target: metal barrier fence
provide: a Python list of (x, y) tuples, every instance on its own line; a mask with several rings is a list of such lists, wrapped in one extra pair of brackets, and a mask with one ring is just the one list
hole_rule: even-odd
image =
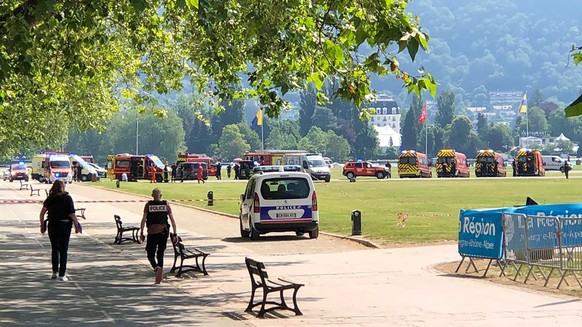
[(582, 272), (582, 217), (528, 216), (524, 214), (503, 213), (503, 252), (506, 263), (501, 269), (501, 275), (505, 275), (507, 266), (514, 266), (515, 273), (514, 282), (520, 275), (525, 274), (524, 284), (531, 277), (537, 280), (536, 273), (545, 280), (544, 286), (547, 286), (551, 278), (557, 274), (559, 278), (558, 290), (563, 282), (569, 285), (566, 276), (571, 275), (581, 288), (582, 286), (577, 274)]

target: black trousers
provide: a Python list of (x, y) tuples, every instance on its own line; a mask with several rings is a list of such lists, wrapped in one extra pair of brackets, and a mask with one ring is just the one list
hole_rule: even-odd
[(154, 269), (159, 266), (163, 268), (164, 252), (166, 248), (167, 241), (169, 236), (167, 231), (161, 233), (155, 234), (148, 234), (147, 239), (146, 247), (147, 257), (151, 265)]
[(52, 271), (56, 273), (57, 271), (59, 276), (65, 276), (68, 254), (68, 249), (72, 226), (72, 221), (50, 221), (48, 224), (48, 233), (51, 244), (51, 253)]

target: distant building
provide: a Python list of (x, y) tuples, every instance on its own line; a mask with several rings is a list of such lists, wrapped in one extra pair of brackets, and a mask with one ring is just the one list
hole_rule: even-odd
[(365, 107), (368, 109), (374, 109), (368, 124), (372, 125), (378, 134), (379, 146), (384, 153), (389, 147), (400, 147), (401, 143), (400, 123), (401, 119), (400, 109), (396, 101), (387, 96), (378, 96), (377, 100)]

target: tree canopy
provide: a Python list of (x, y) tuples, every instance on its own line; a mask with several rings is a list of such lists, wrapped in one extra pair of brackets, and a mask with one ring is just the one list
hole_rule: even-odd
[[(122, 107), (137, 107), (142, 112), (154, 94), (182, 89), (184, 83), (191, 84), (216, 105), (245, 97), (258, 98), (268, 117), (276, 117), (286, 104), (281, 98), (290, 90), (302, 89), (312, 82), (318, 91), (318, 100), (326, 99), (321, 90), (326, 78), (337, 77), (340, 82), (336, 95), (360, 105), (371, 92), (370, 74), (391, 75), (402, 80), (408, 91), (419, 93), (423, 88), (435, 94), (436, 84), (430, 74), (422, 72), (415, 76), (401, 69), (396, 58), (401, 51), (414, 61), (419, 49), (428, 50), (428, 34), (422, 31), (418, 19), (407, 12), (408, 1), (290, 0), (286, 1), (238, 0), (9, 0), (0, 2), (0, 154), (9, 155), (24, 146), (56, 146), (55, 130), (65, 136), (70, 128), (86, 129), (100, 126)], [(367, 47), (366, 56), (358, 50)]]

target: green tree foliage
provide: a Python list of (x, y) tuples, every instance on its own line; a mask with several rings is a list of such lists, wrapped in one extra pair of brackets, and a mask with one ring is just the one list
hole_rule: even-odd
[(375, 129), (371, 125), (367, 125), (360, 130), (356, 136), (356, 141), (352, 149), (352, 151), (354, 158), (361, 158), (370, 159), (375, 157), (379, 151), (378, 135)]
[(417, 147), (418, 136), (417, 121), (413, 110), (410, 109), (405, 112), (403, 121), (401, 129), (402, 140), (401, 141), (401, 149), (416, 149)]
[(301, 136), (305, 136), (309, 131), (312, 125), (313, 125), (312, 120), (315, 109), (317, 105), (316, 92), (315, 88), (311, 83), (308, 87), (301, 92), (300, 98), (299, 121)]
[(489, 125), (487, 119), (487, 117), (481, 113), (479, 113), (477, 117), (477, 132), (480, 137), (485, 137), (487, 134), (489, 129)]
[[(409, 92), (418, 92), (425, 88), (435, 95), (436, 84), (430, 74), (412, 75), (401, 69), (396, 54), (403, 51), (413, 61), (420, 50), (428, 50), (428, 35), (422, 31), (417, 18), (407, 12), (408, 1), (274, 1), (252, 0), (214, 1), (185, 0), (104, 0), (82, 1), (60, 0), (30, 1), (5, 1), (0, 4), (0, 149), (8, 155), (23, 144), (46, 146), (53, 137), (50, 127), (57, 122), (66, 135), (70, 127), (77, 126), (83, 129), (102, 126), (120, 106), (119, 97), (130, 99), (138, 105), (148, 104), (154, 91), (161, 94), (182, 88), (185, 77), (202, 93), (219, 103), (243, 97), (257, 97), (269, 117), (276, 117), (285, 103), (282, 98), (289, 90), (302, 89), (312, 82), (320, 94), (326, 76), (338, 76), (340, 83), (337, 94), (359, 106), (370, 92), (370, 74), (391, 75), (402, 81)], [(369, 52), (363, 56), (357, 49), (368, 46)], [(241, 89), (232, 86), (242, 84), (243, 80), (248, 87)], [(21, 122), (28, 117), (34, 117), (27, 123)]]
[(220, 139), (218, 145), (217, 152), (220, 157), (225, 160), (231, 160), (239, 156), (245, 152), (250, 150), (250, 146), (245, 140), (243, 135), (240, 131), (238, 124), (232, 124), (224, 127), (222, 131)]
[(527, 129), (530, 134), (545, 135), (548, 131), (548, 124), (545, 115), (544, 111), (539, 108), (528, 108), (527, 119), (522, 119), (519, 126), (519, 131), (520, 135), (525, 136)]
[[(171, 162), (176, 160), (177, 153), (185, 151), (184, 139), (185, 135), (180, 119), (174, 111), (168, 111), (167, 117), (162, 119), (151, 113), (137, 115), (135, 111), (121, 111), (114, 116), (106, 130), (102, 135), (103, 140), (102, 145), (97, 151), (92, 151), (85, 154), (92, 154), (102, 158), (109, 154), (128, 153), (136, 153), (136, 145), (140, 146), (137, 152), (140, 154), (149, 153), (155, 154), (163, 160), (167, 160)], [(136, 118), (139, 118), (138, 122), (139, 126), (139, 143), (136, 144)]]
[(193, 153), (202, 154), (207, 153), (209, 145), (213, 143), (212, 139), (210, 123), (208, 121), (211, 115), (208, 109), (204, 108), (202, 98), (193, 94), (188, 96), (179, 96), (173, 109), (181, 119), (185, 134), (185, 144), (188, 152)]
[[(451, 124), (449, 137), (448, 142), (449, 146), (461, 152), (465, 152), (468, 146), (467, 143), (472, 131), (472, 126), (471, 122), (469, 118), (465, 116), (458, 116), (454, 118)], [(468, 152), (470, 153), (474, 151)]]
[(485, 137), (485, 142), (488, 148), (501, 152), (508, 152), (506, 151), (514, 145), (512, 131), (510, 127), (504, 124), (493, 124), (489, 129)]
[(326, 137), (326, 141), (325, 148), (321, 151), (324, 155), (329, 157), (332, 161), (339, 162), (344, 162), (349, 159), (349, 155), (351, 151), (351, 147), (346, 139), (336, 134), (332, 131), (328, 131)]
[(455, 98), (455, 94), (451, 91), (443, 91), (437, 98), (437, 111), (435, 119), (435, 124), (443, 128), (447, 128), (447, 125), (451, 124), (455, 116), (455, 104), (454, 102)]
[(306, 136), (300, 139), (298, 145), (300, 149), (309, 151), (313, 152), (317, 152), (321, 151), (321, 149), (325, 148), (326, 142), (326, 133), (319, 128), (315, 126), (311, 128)]
[(266, 132), (265, 147), (267, 149), (278, 149), (285, 150), (298, 149), (297, 143), (301, 137), (300, 136), (299, 127), (297, 123), (293, 121), (280, 121), (269, 119), (268, 122), (269, 129), (267, 134)]
[(330, 108), (317, 106), (312, 118), (313, 126), (316, 126), (327, 132), (327, 131), (331, 130), (336, 131), (338, 128), (337, 120), (334, 114)]
[(262, 147), (260, 135), (254, 130), (245, 122), (238, 122), (240, 123), (236, 124), (238, 126), (239, 130), (243, 136), (243, 138), (250, 146), (252, 151), (253, 150), (260, 150)]

